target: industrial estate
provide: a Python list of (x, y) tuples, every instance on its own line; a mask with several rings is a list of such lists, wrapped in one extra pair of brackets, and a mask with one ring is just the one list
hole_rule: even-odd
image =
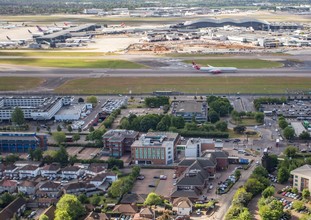
[(23, 219), (53, 220), (184, 220), (191, 219), (244, 220), (259, 219), (268, 220), (311, 219), (311, 27), (311, 6), (309, 1), (288, 2), (276, 1), (233, 1), (231, 6), (226, 1), (194, 2), (151, 1), (113, 2), (92, 0), (65, 2), (60, 1), (34, 0), (28, 3), (0, 0), (0, 220)]

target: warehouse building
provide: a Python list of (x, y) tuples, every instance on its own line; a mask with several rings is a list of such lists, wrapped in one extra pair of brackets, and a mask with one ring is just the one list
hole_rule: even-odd
[(186, 122), (191, 122), (194, 118), (198, 123), (203, 123), (207, 121), (208, 117), (208, 105), (206, 101), (186, 100), (181, 100), (177, 101), (173, 101), (171, 106), (172, 112), (170, 113), (175, 116), (179, 116), (183, 117)]
[(31, 149), (33, 150), (39, 148), (43, 150), (47, 150), (47, 135), (45, 134), (29, 133), (23, 133), (17, 132), (13, 133), (5, 132), (0, 132), (0, 152), (21, 153), (27, 153)]

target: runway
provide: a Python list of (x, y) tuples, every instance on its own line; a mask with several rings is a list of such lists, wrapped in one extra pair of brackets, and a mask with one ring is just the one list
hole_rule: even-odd
[(165, 68), (143, 69), (85, 69), (63, 68), (55, 68), (33, 67), (26, 67), (24, 68), (19, 66), (19, 67), (0, 68), (0, 77), (8, 76), (15, 77), (27, 77), (60, 78), (58, 77), (67, 78), (91, 78), (114, 77), (200, 77), (204, 76), (209, 77), (219, 77), (223, 76), (232, 77), (298, 77), (311, 77), (311, 68), (286, 68), (264, 69), (241, 69), (234, 73), (225, 73), (215, 74), (202, 72), (194, 70), (191, 68), (178, 69), (172, 68)]

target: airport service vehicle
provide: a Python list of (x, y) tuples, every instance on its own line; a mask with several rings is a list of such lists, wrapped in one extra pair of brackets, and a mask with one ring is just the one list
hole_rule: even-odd
[(221, 73), (232, 73), (237, 71), (238, 69), (234, 67), (216, 67), (208, 65), (207, 67), (202, 67), (198, 65), (194, 62), (192, 62), (193, 66), (193, 68), (200, 71), (205, 72), (216, 74)]

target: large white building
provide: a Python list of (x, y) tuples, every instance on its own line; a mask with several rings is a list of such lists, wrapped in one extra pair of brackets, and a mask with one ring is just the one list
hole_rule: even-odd
[(293, 177), (293, 187), (295, 187), (297, 188), (300, 193), (301, 191), (302, 193), (303, 189), (309, 189), (307, 190), (311, 191), (311, 165), (306, 164), (306, 165), (300, 167), (296, 169), (291, 171), (290, 173)]
[(2, 97), (0, 100), (0, 120), (10, 120), (12, 112), (14, 111), (15, 107), (21, 108), (24, 114), (25, 119), (42, 120), (48, 120), (52, 119), (57, 112), (63, 107), (61, 106), (67, 105), (71, 103), (72, 99), (71, 97)]

